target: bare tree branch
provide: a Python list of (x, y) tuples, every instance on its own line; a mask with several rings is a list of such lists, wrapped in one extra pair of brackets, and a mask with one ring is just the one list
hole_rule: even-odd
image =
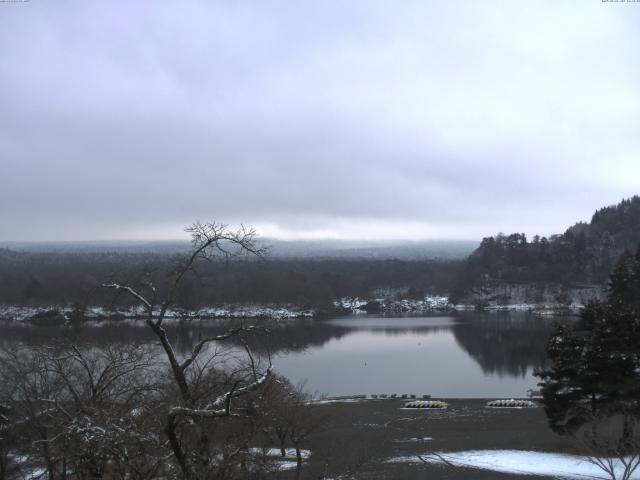
[(170, 415), (177, 416), (183, 416), (209, 418), (227, 416), (234, 416), (230, 411), (230, 400), (254, 391), (265, 384), (273, 369), (272, 365), (269, 366), (263, 375), (255, 381), (250, 384), (240, 388), (235, 388), (235, 386), (229, 391), (219, 396), (204, 409), (200, 409), (180, 407), (175, 407), (170, 410)]
[(141, 302), (146, 308), (148, 312), (152, 312), (152, 304), (143, 296), (137, 292), (129, 286), (114, 283), (112, 284), (103, 284), (103, 287), (108, 288), (125, 291), (126, 292)]
[[(265, 254), (266, 250), (256, 245), (256, 231), (242, 225), (236, 230), (229, 229), (227, 225), (219, 223), (205, 223), (197, 221), (185, 230), (191, 234), (191, 250), (187, 257), (177, 264), (169, 283), (164, 299), (160, 301), (155, 312), (157, 290), (153, 284), (147, 284), (154, 296), (150, 299), (131, 286), (117, 283), (107, 284), (102, 286), (124, 292), (139, 302), (145, 308), (147, 324), (153, 332), (163, 348), (181, 397), (181, 405), (169, 408), (165, 431), (175, 458), (184, 477), (189, 479), (197, 477), (194, 470), (198, 464), (208, 464), (207, 432), (195, 422), (190, 423), (199, 432), (200, 450), (192, 455), (186, 452), (180, 438), (182, 427), (194, 419), (238, 416), (232, 409), (232, 400), (256, 390), (265, 384), (273, 369), (269, 355), (269, 367), (262, 375), (258, 375), (256, 362), (247, 344), (240, 335), (244, 332), (256, 331), (256, 327), (235, 327), (222, 334), (201, 339), (193, 346), (189, 356), (180, 362), (162, 324), (169, 309), (174, 303), (182, 281), (189, 272), (195, 272), (196, 263), (200, 260), (211, 261), (217, 257), (227, 259), (244, 254), (251, 254), (259, 257)], [(210, 390), (203, 395), (199, 388), (210, 359), (202, 363), (198, 360), (209, 344), (224, 341), (233, 337), (239, 337), (245, 349), (252, 373), (236, 380), (227, 391), (207, 403), (204, 398), (218, 394)], [(96, 391), (104, 383), (100, 377), (96, 382), (91, 378), (92, 388)], [(200, 459), (197, 463), (192, 461), (194, 455)], [(196, 372), (188, 368), (196, 364)], [(181, 418), (188, 421), (182, 423)]]
[(180, 367), (183, 371), (191, 365), (201, 352), (204, 347), (210, 342), (223, 341), (235, 336), (242, 332), (256, 331), (258, 329), (253, 326), (246, 327), (240, 326), (232, 329), (223, 334), (215, 336), (208, 337), (201, 340), (193, 347), (191, 356), (184, 360)]

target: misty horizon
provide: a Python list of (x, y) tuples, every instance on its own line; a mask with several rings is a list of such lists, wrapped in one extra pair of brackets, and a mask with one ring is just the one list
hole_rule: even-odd
[(640, 0), (401, 0), (181, 0), (56, 0), (0, 0), (0, 441), (0, 479), (321, 479), (529, 478), (533, 475), (640, 479), (640, 54)]
[(636, 43), (640, 8), (609, 2), (566, 3), (442, 2), (371, 2), (294, 4), (286, 2), (206, 3), (195, 1), (174, 2), (9, 2), (0, 4), (0, 105), (0, 160), (4, 182), (0, 194), (0, 240), (42, 241), (183, 239), (183, 227), (197, 219), (255, 227), (260, 235), (283, 239), (480, 239), (503, 231), (549, 236), (587, 219), (596, 209), (636, 194), (640, 186), (637, 164), (640, 142), (634, 127), (640, 105)]

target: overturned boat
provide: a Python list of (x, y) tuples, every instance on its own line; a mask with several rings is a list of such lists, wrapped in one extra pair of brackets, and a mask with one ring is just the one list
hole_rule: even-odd
[(405, 403), (403, 408), (414, 409), (443, 409), (448, 407), (448, 404), (446, 402), (435, 400), (416, 400), (410, 401)]
[(490, 401), (485, 405), (489, 408), (530, 408), (537, 407), (536, 403), (530, 400), (514, 399), (499, 399), (497, 400)]

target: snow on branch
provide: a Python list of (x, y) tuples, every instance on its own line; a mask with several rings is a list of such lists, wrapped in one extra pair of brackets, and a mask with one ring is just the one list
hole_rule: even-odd
[(251, 332), (261, 330), (263, 330), (268, 333), (268, 329), (260, 329), (255, 326), (243, 327), (245, 326), (238, 326), (240, 327), (233, 328), (222, 334), (205, 338), (199, 341), (193, 348), (190, 357), (186, 358), (180, 366), (183, 371), (187, 369), (196, 359), (204, 347), (209, 343), (219, 341), (223, 341), (236, 336), (243, 332)]
[(129, 286), (114, 283), (112, 284), (103, 284), (102, 286), (105, 288), (110, 288), (118, 290), (122, 290), (128, 293), (132, 296), (140, 301), (146, 307), (149, 312), (152, 311), (152, 306), (150, 302), (144, 297)]
[(0, 403), (0, 422), (9, 422), (9, 418), (4, 414), (9, 412), (11, 408), (9, 405), (4, 404)]
[(231, 412), (231, 400), (238, 397), (256, 390), (260, 387), (265, 384), (273, 369), (273, 365), (269, 365), (264, 374), (255, 381), (241, 388), (236, 388), (237, 382), (232, 389), (216, 398), (207, 408), (201, 409), (195, 409), (183, 407), (173, 407), (170, 411), (170, 415), (174, 416), (184, 416), (206, 418), (210, 418), (226, 416), (234, 416)]

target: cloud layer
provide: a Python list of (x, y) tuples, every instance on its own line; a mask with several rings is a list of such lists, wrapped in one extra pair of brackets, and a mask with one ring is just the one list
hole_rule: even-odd
[(640, 191), (639, 89), (640, 4), (547, 1), (535, 2), (246, 1), (37, 2), (0, 4), (0, 163), (3, 181), (0, 191), (0, 240), (175, 238), (195, 218), (256, 225), (263, 233), (287, 238), (324, 237), (361, 238), (477, 238), (504, 230), (547, 234), (560, 231), (575, 221), (588, 219), (594, 209)]

